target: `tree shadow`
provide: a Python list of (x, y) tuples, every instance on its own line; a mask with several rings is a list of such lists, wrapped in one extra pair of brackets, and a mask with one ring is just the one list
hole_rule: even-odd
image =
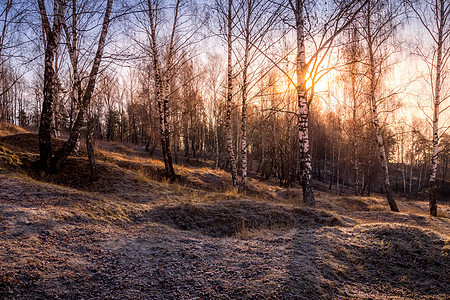
[(441, 237), (431, 232), (414, 227), (400, 225), (378, 224), (357, 226), (353, 228), (322, 228), (311, 231), (298, 231), (293, 242), (290, 260), (288, 288), (286, 298), (305, 299), (317, 299), (391, 297), (401, 296), (405, 297), (420, 298), (432, 297), (438, 299), (448, 297), (448, 280), (450, 273), (450, 253)]

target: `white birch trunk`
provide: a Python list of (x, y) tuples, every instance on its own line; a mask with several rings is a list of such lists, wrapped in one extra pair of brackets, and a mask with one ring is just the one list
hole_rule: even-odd
[[(414, 159), (414, 154), (413, 149), (411, 149), (410, 159), (410, 163), (409, 186), (409, 197), (413, 196), (412, 195), (412, 189), (413, 177)], [(414, 147), (410, 147), (412, 148)]]
[(340, 179), (340, 168), (341, 150), (341, 144), (342, 143), (338, 142), (338, 153), (336, 167), (336, 194), (339, 195), (341, 194)]
[(218, 128), (219, 128), (218, 124), (219, 118), (218, 113), (216, 92), (214, 92), (214, 119), (215, 117), (214, 126), (214, 130), (215, 150), (215, 169), (218, 169), (219, 167), (220, 154), (219, 143)]
[(247, 135), (247, 109), (248, 87), (248, 81), (247, 74), (249, 65), (250, 43), (250, 25), (251, 18), (252, 8), (251, 2), (248, 2), (247, 13), (245, 27), (245, 49), (243, 67), (243, 73), (242, 96), (242, 119), (241, 128), (242, 132), (241, 141), (241, 151), (242, 169), (242, 173), (241, 190), (245, 192), (248, 169), (247, 162), (248, 158)]
[(403, 189), (403, 196), (407, 195), (406, 194), (406, 170), (404, 160), (404, 148), (403, 135), (403, 131), (402, 134), (401, 151), (401, 155), (402, 171)]
[(296, 66), (297, 80), (298, 113), (299, 129), (300, 163), (300, 167), (302, 187), (303, 201), (310, 206), (315, 206), (315, 199), (312, 187), (310, 146), (309, 133), (309, 107), (307, 99), (306, 79), (307, 67), (305, 53), (305, 41), (303, 4), (303, 0), (297, 0), (294, 12), (296, 22), (297, 54)]
[[(71, 33), (69, 33), (69, 30), (65, 23), (63, 24), (66, 37), (66, 43), (72, 68), (72, 74), (73, 78), (71, 98), (71, 113), (70, 130), (71, 132), (74, 124), (73, 115), (77, 109), (80, 109), (82, 105), (82, 89), (80, 76), (78, 66), (78, 24), (77, 0), (72, 0), (72, 24)], [(78, 154), (80, 143), (79, 139), (75, 144), (73, 152), (75, 156), (79, 155)]]
[[(358, 134), (358, 129), (357, 125), (358, 119), (357, 120), (358, 115), (357, 111), (358, 107), (358, 102), (356, 90), (356, 75), (357, 77), (356, 63), (352, 62), (351, 71), (351, 88), (353, 105), (352, 110), (352, 120), (353, 122), (352, 127), (353, 133), (352, 131), (353, 139), (353, 152), (354, 158), (353, 156), (354, 168), (354, 178), (355, 190), (354, 188), (355, 195), (359, 195), (360, 193), (361, 182), (360, 175), (359, 151)], [(352, 54), (352, 58), (355, 62), (358, 59), (353, 51)]]
[(233, 136), (231, 122), (232, 99), (233, 97), (233, 83), (232, 60), (232, 29), (233, 25), (232, 18), (232, 0), (228, 0), (228, 12), (227, 19), (228, 23), (227, 44), (227, 77), (228, 81), (227, 86), (227, 101), (226, 124), (226, 133), (227, 149), (231, 168), (232, 184), (235, 189), (239, 189), (239, 185), (237, 171), (237, 164), (234, 151), (233, 144)]
[[(176, 175), (173, 168), (172, 158), (170, 150), (168, 115), (168, 111), (169, 91), (170, 87), (169, 82), (169, 78), (163, 78), (163, 76), (159, 60), (159, 53), (157, 44), (156, 29), (156, 12), (150, 0), (148, 0), (148, 10), (150, 25), (151, 44), (153, 65), (155, 74), (155, 84), (156, 100), (158, 105), (160, 132), (161, 145), (165, 167), (165, 176), (172, 182), (176, 180)], [(169, 47), (168, 60), (168, 64), (167, 69), (171, 68), (173, 52), (174, 50), (174, 33), (176, 26), (179, 2), (178, 0), (175, 9), (174, 21), (172, 31), (171, 39)], [(166, 77), (171, 75), (166, 73)]]
[(437, 55), (436, 66), (436, 70), (434, 102), (433, 127), (432, 147), (431, 168), (429, 180), (430, 189), (429, 192), (429, 199), (430, 215), (437, 216), (436, 186), (436, 179), (438, 155), (439, 133), (439, 116), (440, 112), (439, 107), (440, 103), (442, 67), (443, 45), (444, 28), (446, 15), (445, 13), (444, 0), (436, 1), (436, 10), (439, 15), (437, 16), (439, 20), (438, 23)]
[(79, 141), (81, 128), (85, 120), (85, 115), (90, 104), (93, 93), (94, 93), (96, 80), (102, 58), (103, 53), (106, 43), (106, 39), (110, 22), (110, 18), (113, 4), (113, 0), (107, 0), (106, 8), (101, 31), (98, 43), (98, 47), (96, 52), (91, 70), (88, 78), (88, 82), (84, 93), (82, 99), (78, 115), (71, 132), (69, 138), (58, 151), (57, 151), (52, 159), (52, 168), (56, 170), (60, 169), (61, 165), (73, 150)]
[[(378, 110), (377, 106), (376, 93), (377, 82), (375, 62), (375, 55), (373, 47), (373, 39), (371, 30), (371, 26), (370, 15), (369, 19), (366, 25), (367, 27), (366, 29), (368, 46), (369, 62), (369, 76), (370, 84), (369, 97), (372, 114), (372, 121), (375, 131), (378, 148), (383, 171), (383, 179), (384, 185), (386, 192), (386, 197), (391, 210), (392, 211), (398, 212), (399, 210), (396, 203), (394, 198), (393, 193), (390, 182), (390, 178), (388, 164), (388, 158), (387, 156), (381, 129), (379, 122)], [(371, 12), (371, 8), (369, 6), (368, 11)], [(369, 0), (368, 5), (372, 4)]]
[(399, 211), (394, 198), (393, 193), (390, 182), (390, 178), (388, 166), (388, 160), (384, 144), (384, 140), (381, 132), (381, 128), (379, 124), (378, 113), (374, 98), (372, 98), (372, 121), (375, 129), (376, 135), (376, 140), (380, 156), (383, 172), (384, 185), (386, 193), (387, 200), (390, 207), (392, 211), (398, 212)]

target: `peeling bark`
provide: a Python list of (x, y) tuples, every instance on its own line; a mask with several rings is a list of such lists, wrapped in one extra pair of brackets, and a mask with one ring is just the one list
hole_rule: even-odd
[(299, 144), (300, 150), (300, 166), (303, 201), (310, 206), (315, 206), (315, 198), (312, 186), (312, 178), (311, 174), (312, 170), (311, 159), (309, 133), (309, 105), (307, 99), (306, 76), (308, 67), (307, 67), (305, 55), (305, 41), (304, 22), (303, 1), (297, 0), (294, 12), (295, 13), (297, 40), (297, 58), (296, 62), (297, 82), (298, 115)]
[(247, 77), (249, 64), (250, 46), (250, 32), (252, 9), (253, 9), (251, 1), (247, 1), (247, 6), (245, 28), (245, 42), (244, 57), (243, 68), (242, 99), (242, 109), (241, 128), (242, 132), (241, 139), (241, 151), (242, 169), (242, 173), (241, 190), (245, 191), (246, 187), (246, 183), (248, 171), (248, 157), (247, 134), (247, 109), (248, 87), (248, 79)]

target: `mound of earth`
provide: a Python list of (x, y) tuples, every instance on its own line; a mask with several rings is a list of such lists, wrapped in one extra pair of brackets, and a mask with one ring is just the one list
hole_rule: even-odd
[(178, 229), (194, 231), (213, 237), (219, 237), (234, 236), (245, 230), (259, 230), (263, 229), (280, 230), (289, 230), (295, 227), (305, 230), (326, 226), (348, 226), (353, 223), (351, 219), (346, 218), (345, 220), (333, 214), (320, 210), (308, 208), (295, 208), (279, 205), (261, 202), (246, 200), (233, 200), (229, 201), (220, 201), (212, 203), (168, 205), (159, 206), (152, 210), (150, 214), (153, 221), (168, 225)]
[[(39, 146), (38, 135), (35, 133), (20, 133), (22, 134), (9, 135), (0, 137), (0, 143), (6, 145), (11, 148), (21, 152), (39, 154)], [(55, 152), (58, 149), (63, 145), (64, 141), (60, 139), (52, 138), (52, 147)]]
[(21, 127), (8, 123), (0, 122), (0, 136), (14, 135), (17, 134), (23, 133), (27, 133), (27, 130), (26, 130)]

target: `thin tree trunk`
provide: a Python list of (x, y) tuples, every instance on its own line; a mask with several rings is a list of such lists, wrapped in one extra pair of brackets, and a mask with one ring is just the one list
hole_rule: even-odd
[(422, 185), (422, 177), (423, 173), (423, 169), (418, 163), (419, 173), (418, 180), (417, 193), (419, 193), (421, 189)]
[(233, 91), (233, 83), (232, 60), (232, 28), (233, 24), (232, 11), (232, 0), (228, 0), (228, 6), (227, 25), (228, 23), (227, 44), (228, 51), (227, 68), (228, 68), (227, 73), (228, 82), (227, 87), (227, 100), (226, 123), (226, 134), (227, 148), (231, 170), (232, 181), (232, 185), (236, 190), (239, 187), (237, 171), (237, 164), (234, 152), (233, 143), (233, 136), (231, 122), (232, 105)]
[(215, 107), (214, 113), (215, 117), (215, 128), (214, 132), (215, 146), (215, 169), (218, 169), (219, 165), (220, 153), (219, 145), (218, 128), (217, 106), (216, 102), (217, 100), (218, 99), (214, 99), (215, 103), (214, 105)]
[(376, 97), (375, 95), (377, 82), (375, 70), (375, 61), (371, 29), (370, 24), (371, 24), (370, 19), (367, 23), (368, 47), (369, 56), (370, 94), (370, 103), (372, 114), (372, 122), (375, 129), (376, 138), (383, 171), (384, 186), (385, 188), (387, 200), (391, 210), (392, 211), (398, 212), (399, 210), (395, 201), (393, 193), (391, 186), (388, 165), (388, 159), (386, 153), (384, 142), (379, 121)]
[[(243, 104), (242, 109), (242, 126), (241, 124), (242, 130), (241, 150), (242, 168), (242, 178), (241, 187), (242, 191), (245, 191), (246, 187), (246, 183), (248, 170), (247, 161), (248, 157), (247, 148), (247, 128), (246, 130), (247, 124), (247, 119), (246, 112), (247, 108), (246, 99), (248, 97), (243, 95), (242, 104)], [(246, 90), (242, 92), (246, 94)], [(245, 81), (244, 86), (247, 85)]]
[(338, 194), (340, 195), (341, 188), (340, 185), (340, 168), (341, 150), (341, 144), (338, 140), (338, 154), (336, 166), (336, 194)]
[(442, 163), (443, 164), (442, 177), (441, 191), (443, 194), (445, 190), (446, 178), (448, 170), (448, 161), (449, 159), (447, 155)]
[[(8, 16), (13, 4), (13, 1), (11, 0), (7, 0), (5, 9), (3, 10), (2, 14), (4, 14), (4, 17), (2, 31), (0, 38), (0, 58), (2, 57), (3, 49), (4, 49), (5, 39), (7, 35), (7, 31), (6, 31), (8, 26), (7, 26), (9, 19), (8, 21)], [(2, 65), (3, 67), (3, 61), (1, 61)], [(41, 5), (41, 3), (38, 4)]]
[(307, 99), (306, 79), (307, 68), (305, 54), (305, 42), (303, 1), (297, 0), (295, 10), (294, 10), (296, 22), (297, 42), (297, 59), (296, 63), (297, 83), (298, 110), (299, 128), (299, 144), (301, 157), (300, 158), (300, 167), (302, 187), (303, 200), (308, 206), (315, 206), (315, 200), (314, 193), (312, 188), (310, 143), (309, 136), (309, 105)]
[(189, 122), (186, 122), (186, 128), (185, 133), (186, 131), (184, 138), (184, 155), (189, 161), (190, 153), (189, 149), (190, 145), (190, 141), (189, 137), (190, 133), (189, 126)]
[(355, 191), (355, 195), (359, 195), (361, 183), (360, 176), (359, 150), (358, 136), (357, 119), (357, 104), (356, 87), (355, 76), (357, 76), (354, 64), (352, 64), (352, 70), (351, 79), (352, 89), (353, 107), (352, 111), (353, 131), (352, 133), (353, 137), (353, 153), (354, 171)]
[(167, 177), (169, 178), (172, 183), (176, 180), (176, 175), (173, 166), (173, 160), (170, 148), (170, 135), (168, 117), (169, 112), (168, 111), (168, 93), (167, 93), (164, 99), (163, 104), (163, 121), (165, 124), (164, 136), (166, 149), (165, 151), (167, 159), (168, 169)]
[(56, 49), (55, 58), (55, 66), (53, 89), (53, 95), (54, 99), (53, 104), (53, 109), (52, 124), (53, 134), (55, 138), (59, 138), (60, 137), (60, 133), (59, 128), (60, 128), (59, 113), (59, 89), (58, 82), (59, 84), (58, 73), (58, 49)]
[(404, 147), (403, 136), (403, 132), (402, 134), (401, 152), (402, 174), (403, 186), (403, 196), (407, 195), (406, 194), (406, 170), (404, 160)]
[(358, 143), (355, 135), (354, 147), (354, 166), (355, 186), (355, 195), (359, 195), (360, 193), (361, 182), (360, 173), (359, 159), (358, 156), (359, 155), (358, 148)]
[(411, 198), (412, 194), (412, 189), (413, 177), (414, 159), (414, 153), (412, 147), (411, 148), (410, 160), (410, 164), (409, 185), (409, 198)]
[(437, 0), (436, 3), (436, 7), (439, 19), (438, 26), (437, 54), (436, 67), (435, 91), (434, 98), (434, 105), (433, 128), (432, 151), (431, 164), (431, 168), (429, 180), (430, 189), (429, 192), (429, 199), (430, 215), (437, 216), (436, 186), (436, 179), (438, 155), (439, 133), (439, 119), (440, 109), (439, 111), (441, 88), (441, 81), (443, 46), (443, 38), (445, 21), (446, 15), (444, 11), (444, 0), (439, 0), (439, 5)]
[(334, 147), (332, 144), (331, 155), (331, 172), (329, 188), (331, 191), (332, 187), (335, 177), (335, 154)]
[(375, 103), (375, 100), (372, 96), (372, 112), (373, 124), (375, 128), (376, 135), (376, 139), (380, 156), (383, 171), (384, 185), (385, 190), (388, 203), (392, 211), (398, 212), (399, 210), (396, 204), (393, 194), (391, 186), (388, 165), (388, 161), (384, 144), (384, 142), (379, 123), (378, 116), (377, 107)]
[(242, 174), (241, 188), (244, 192), (246, 188), (246, 183), (248, 170), (247, 163), (248, 156), (247, 147), (247, 106), (248, 88), (247, 75), (249, 62), (250, 42), (250, 25), (252, 9), (252, 5), (251, 2), (248, 2), (246, 23), (245, 24), (245, 49), (243, 67), (243, 75), (242, 94), (242, 119), (241, 130), (242, 130), (241, 145)]
[[(170, 91), (169, 78), (167, 78), (165, 83), (166, 85), (165, 92), (165, 96), (163, 102), (163, 113), (164, 131), (165, 147), (166, 145), (165, 154), (167, 163), (166, 174), (167, 178), (169, 178), (170, 182), (174, 182), (176, 180), (176, 176), (173, 165), (173, 161), (172, 154), (170, 148), (170, 132), (169, 127), (170, 129), (169, 122), (169, 99)], [(168, 68), (171, 68), (172, 61), (173, 45), (172, 46), (173, 41), (172, 40), (170, 48), (168, 61), (169, 61)], [(177, 15), (175, 15), (174, 30), (176, 26)], [(174, 33), (172, 33), (172, 38), (173, 40)], [(170, 77), (170, 74), (165, 75)], [(177, 6), (179, 2), (178, 0)], [(178, 8), (176, 11), (178, 12)]]
[(158, 107), (159, 117), (160, 133), (161, 145), (165, 167), (165, 175), (168, 179), (171, 178), (171, 170), (167, 154), (169, 145), (167, 145), (166, 132), (166, 122), (164, 122), (164, 116), (163, 99), (162, 101), (163, 96), (161, 95), (162, 89), (161, 87), (162, 81), (159, 69), (159, 64), (154, 62), (154, 66), (156, 71), (155, 74), (156, 96)]
[(93, 144), (94, 144), (94, 119), (90, 117), (87, 123), (86, 141), (86, 145), (89, 163), (90, 171), (90, 177), (91, 181), (97, 181), (99, 178), (97, 170), (97, 168), (95, 160)]
[[(78, 27), (77, 4), (77, 0), (72, 0), (72, 31), (70, 35), (69, 30), (65, 23), (63, 24), (66, 37), (66, 43), (68, 47), (70, 60), (71, 61), (73, 81), (72, 85), (71, 102), (71, 108), (70, 125), (69, 129), (71, 133), (72, 132), (75, 120), (74, 119), (75, 111), (81, 108), (82, 104), (82, 92), (81, 81), (79, 72), (78, 67)], [(80, 147), (80, 139), (76, 142), (72, 153), (77, 157)]]
[(95, 87), (96, 80), (104, 49), (106, 42), (106, 38), (110, 21), (110, 17), (112, 9), (113, 0), (108, 0), (102, 26), (102, 30), (99, 38), (98, 47), (91, 71), (89, 76), (89, 80), (84, 94), (82, 100), (82, 104), (71, 132), (69, 138), (59, 150), (57, 151), (52, 159), (51, 167), (53, 172), (54, 171), (58, 170), (65, 159), (68, 157), (75, 147), (80, 137), (81, 128), (85, 120), (85, 115), (89, 106)]
[(56, 58), (56, 54), (60, 37), (65, 9), (65, 1), (56, 0), (54, 10), (56, 14), (54, 18), (53, 28), (50, 27), (50, 24), (45, 6), (44, 0), (38, 0), (40, 12), (45, 39), (45, 57), (44, 78), (43, 101), (38, 137), (39, 141), (40, 161), (43, 168), (47, 171), (51, 171), (52, 146), (51, 141), (51, 134), (53, 113), (54, 91), (54, 80), (55, 72), (54, 67)]
[(323, 179), (326, 184), (327, 170), (327, 147), (325, 144), (324, 164), (323, 165)]
[(175, 163), (178, 164), (178, 148), (177, 141), (175, 138), (173, 141), (173, 151), (174, 155)]
[[(162, 73), (159, 60), (156, 32), (156, 13), (150, 0), (148, 0), (148, 11), (150, 23), (151, 44), (153, 59), (153, 65), (155, 73), (155, 82), (156, 98), (158, 106), (162, 152), (165, 166), (165, 176), (172, 182), (176, 180), (176, 175), (173, 166), (170, 148), (168, 117), (169, 85), (169, 78), (164, 79)], [(171, 67), (174, 48), (174, 38), (175, 30), (177, 25), (179, 1), (177, 1), (174, 18), (167, 62), (168, 72)], [(167, 78), (171, 74), (166, 74)]]

